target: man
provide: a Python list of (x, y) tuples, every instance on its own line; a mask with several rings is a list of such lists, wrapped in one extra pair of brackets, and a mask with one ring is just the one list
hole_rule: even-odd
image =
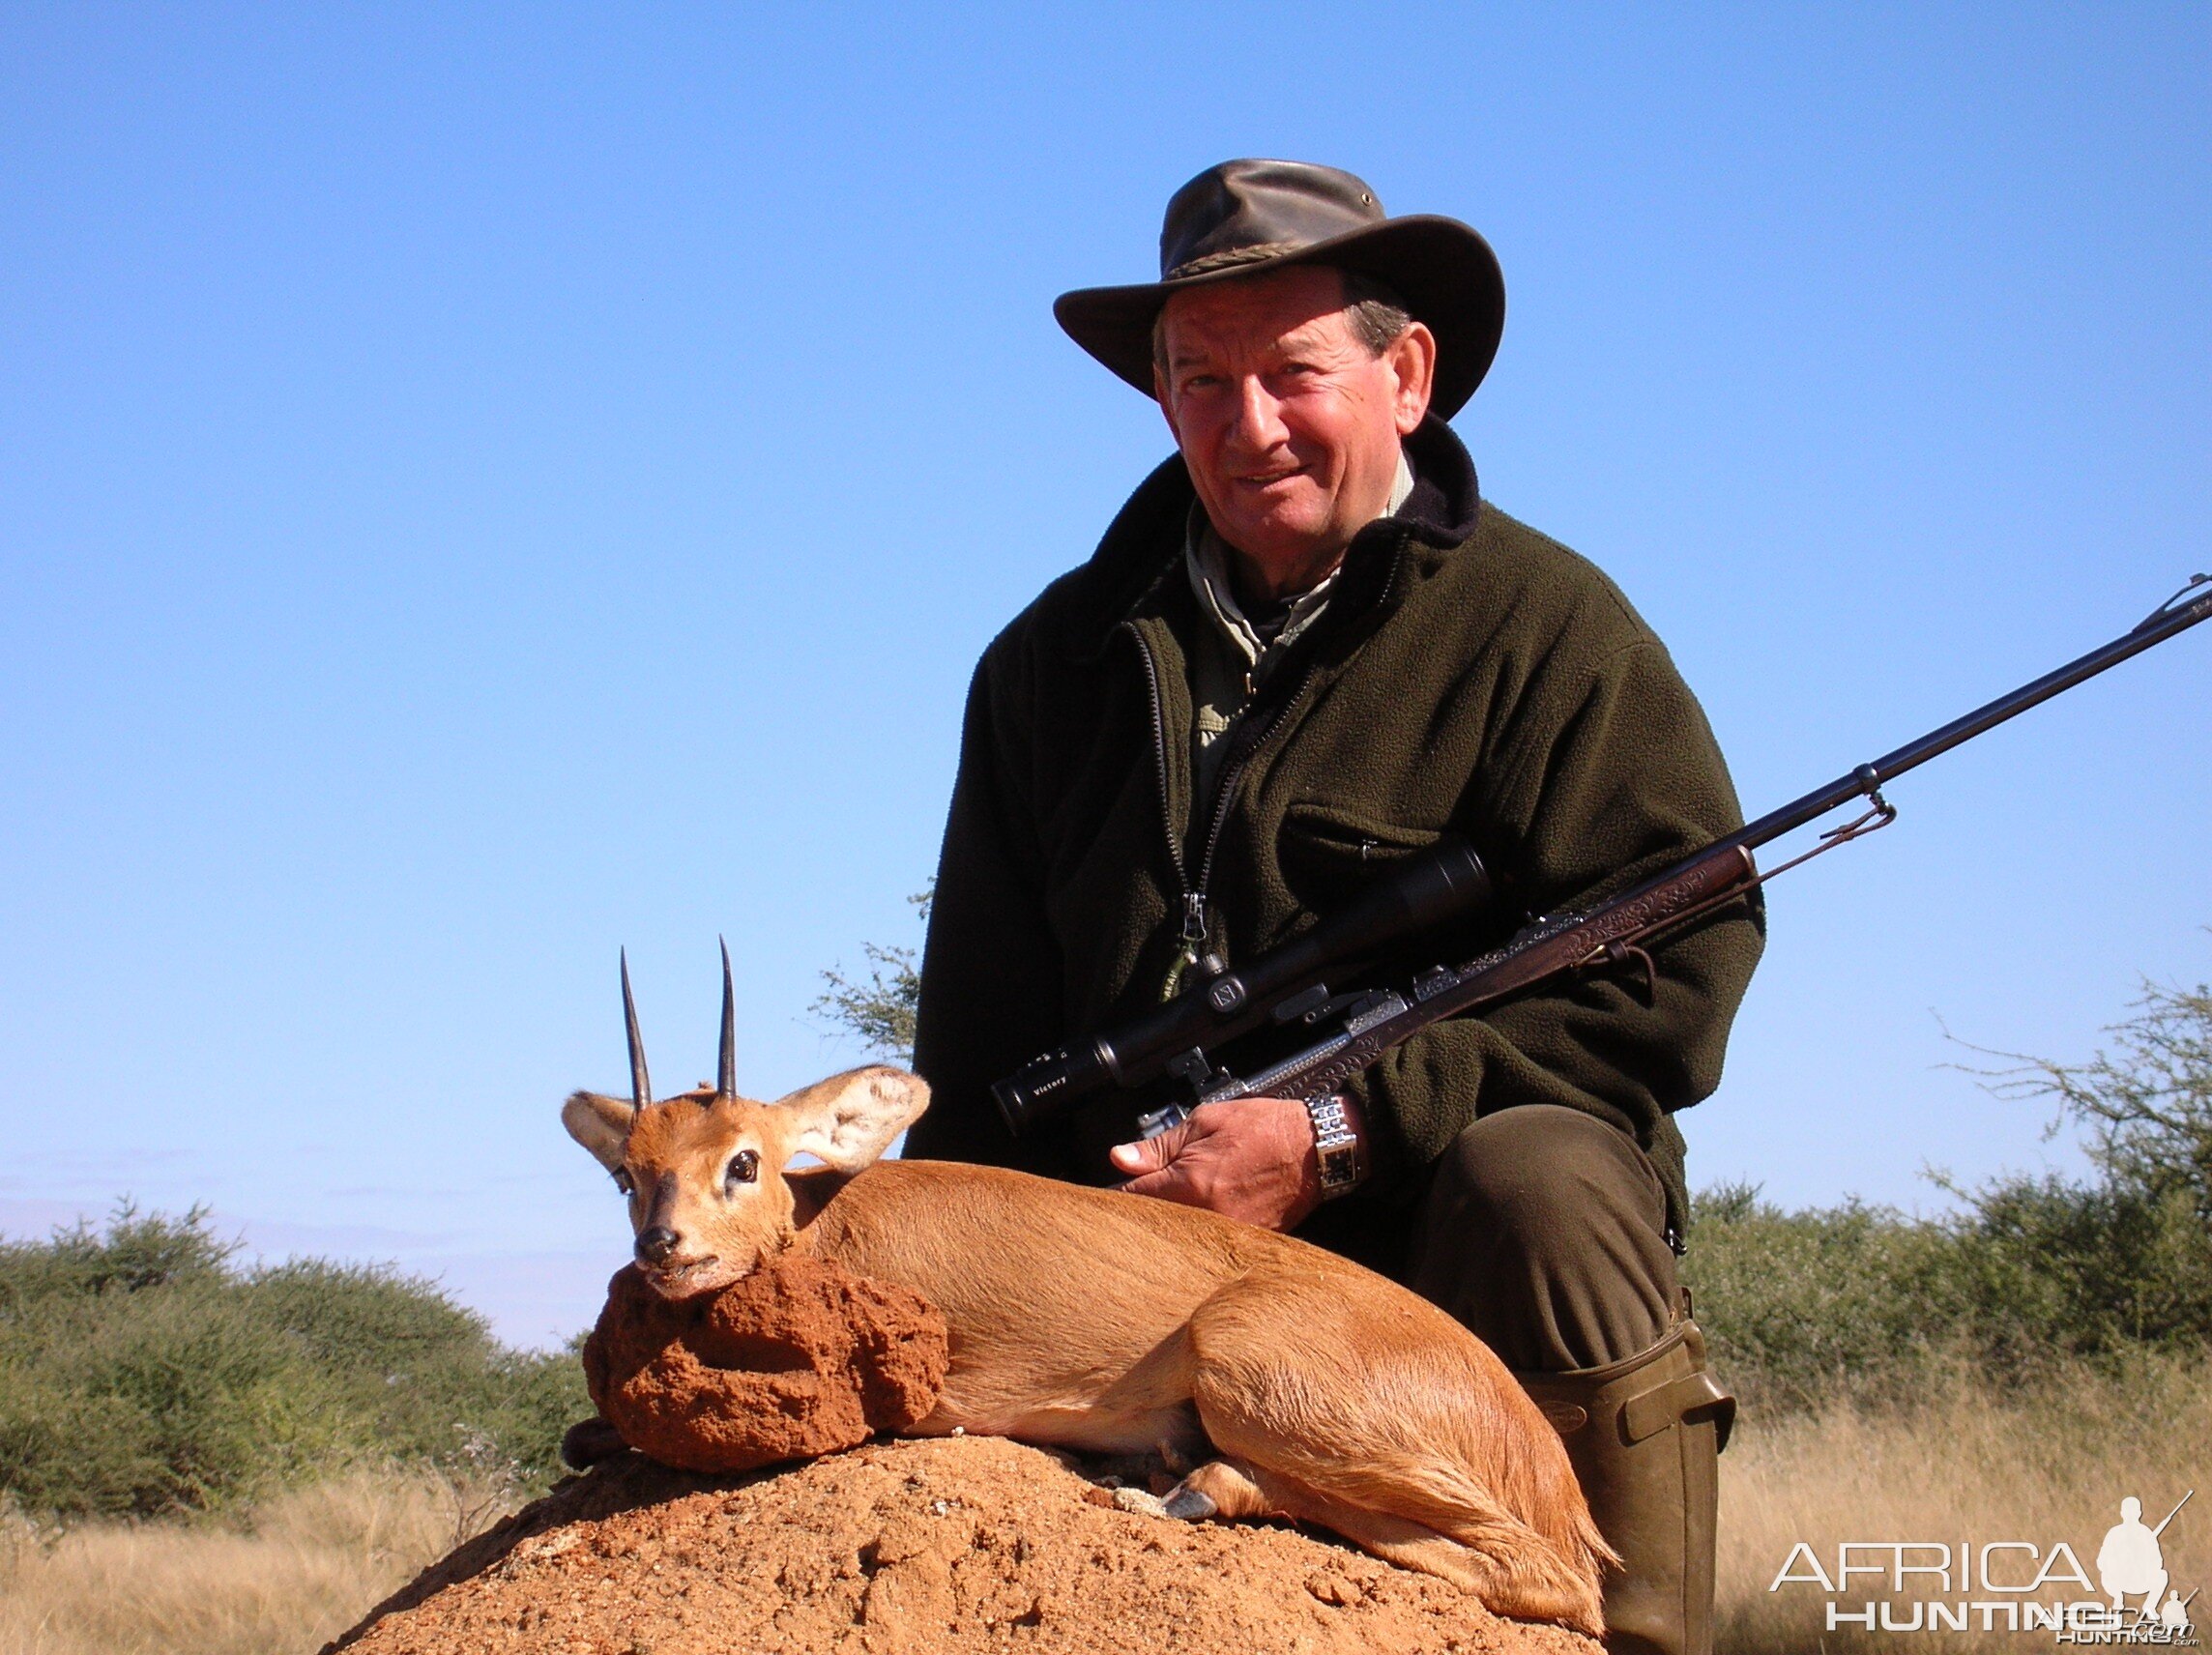
[(2123, 1610), (2125, 1597), (2141, 1593), (2140, 1618), (2152, 1617), (2168, 1583), (2158, 1531), (2140, 1523), (2141, 1503), (2133, 1495), (2122, 1498), (2119, 1523), (2107, 1531), (2096, 1558), (2100, 1582), (2115, 1612)]
[(1727, 1029), (1760, 951), (1762, 918), (1745, 902), (1654, 950), (1650, 974), (1604, 973), (1436, 1027), (1392, 1052), (1336, 1099), (1260, 1098), (1206, 1107), (1159, 1140), (1138, 1141), (1128, 1094), (1093, 1095), (1016, 1141), (997, 1115), (987, 1088), (1037, 1053), (1117, 1022), (1295, 934), (1446, 832), (1470, 840), (1499, 885), (1500, 908), (1461, 951), (1622, 887), (1739, 826), (1735, 796), (1703, 717), (1654, 634), (1592, 566), (1479, 500), (1470, 458), (1445, 423), (1484, 377), (1502, 328), (1503, 285), (1492, 250), (1468, 225), (1436, 217), (1388, 218), (1359, 179), (1324, 166), (1243, 160), (1211, 168), (1176, 193), (1165, 216), (1159, 282), (1064, 294), (1055, 313), (1080, 346), (1159, 403), (1179, 451), (1136, 489), (1088, 564), (1056, 581), (989, 646), (974, 681), (921, 978), (917, 1063), (936, 1090), (908, 1153), (1004, 1164), (1196, 1205), (1297, 1234), (1406, 1280), (1493, 1345), (1560, 1426), (1602, 1528), (1629, 1562), (1607, 1591), (1613, 1647), (1680, 1652), (1709, 1643), (1714, 1463), (1731, 1406), (1706, 1374), (1670, 1250), (1683, 1224), (1682, 1144), (1669, 1117), (1716, 1086)]

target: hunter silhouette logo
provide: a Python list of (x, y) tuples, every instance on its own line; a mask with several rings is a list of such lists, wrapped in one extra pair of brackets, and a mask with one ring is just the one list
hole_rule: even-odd
[(2142, 1594), (2141, 1611), (2147, 1615), (2158, 1610), (2161, 1596), (2169, 1584), (2159, 1537), (2179, 1511), (2180, 1505), (2153, 1529), (2140, 1523), (2141, 1501), (2131, 1495), (2120, 1503), (2120, 1523), (2109, 1530), (2096, 1557), (2101, 1586), (2110, 1596), (2112, 1610), (2122, 1610), (2126, 1596)]
[(2132, 1494), (2118, 1502), (2119, 1521), (2108, 1528), (2094, 1555), (2094, 1581), (2071, 1543), (2061, 1538), (2046, 1546), (2024, 1540), (1896, 1542), (1845, 1541), (1835, 1546), (1833, 1571), (1812, 1544), (1797, 1542), (1769, 1584), (1769, 1592), (1809, 1584), (1826, 1593), (1825, 1631), (1849, 1627), (1870, 1632), (2051, 1632), (2057, 1645), (2199, 1647), (2190, 1611), (2197, 1591), (2182, 1594), (2171, 1579), (2161, 1538), (2192, 1499), (2193, 1488), (2154, 1525), (2142, 1522), (2142, 1501)]

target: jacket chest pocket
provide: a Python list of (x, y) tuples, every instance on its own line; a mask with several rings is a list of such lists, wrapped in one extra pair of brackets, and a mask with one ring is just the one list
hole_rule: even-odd
[(1444, 830), (1388, 821), (1377, 814), (1332, 805), (1299, 801), (1286, 808), (1277, 837), (1276, 856), (1285, 883), (1303, 909), (1326, 917), (1409, 857), (1436, 845)]

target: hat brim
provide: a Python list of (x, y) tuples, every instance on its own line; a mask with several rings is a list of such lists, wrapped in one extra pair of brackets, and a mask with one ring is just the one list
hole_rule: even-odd
[(1384, 220), (1269, 258), (1170, 281), (1069, 291), (1054, 302), (1054, 317), (1076, 343), (1121, 378), (1149, 395), (1154, 394), (1152, 330), (1167, 300), (1179, 291), (1303, 265), (1325, 265), (1359, 273), (1388, 286), (1402, 298), (1412, 316), (1429, 326), (1440, 347), (1431, 408), (1447, 420), (1467, 402), (1487, 373), (1499, 346), (1505, 313), (1501, 269), (1487, 241), (1468, 224), (1441, 216), (1412, 215)]

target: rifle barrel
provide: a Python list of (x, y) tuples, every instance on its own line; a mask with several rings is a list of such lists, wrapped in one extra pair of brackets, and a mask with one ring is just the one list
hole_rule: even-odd
[(2154, 1537), (2162, 1533), (2165, 1527), (2168, 1525), (2194, 1494), (2194, 1489), (2190, 1489), (2176, 1505), (2152, 1531)]
[[(2128, 633), (1762, 817), (1717, 843), (1722, 847), (1757, 848), (1786, 834), (2008, 720), (2201, 622), (2212, 618), (2212, 583), (2199, 574), (2183, 591)], [(2200, 587), (2204, 590), (2187, 602), (2176, 601)]]

